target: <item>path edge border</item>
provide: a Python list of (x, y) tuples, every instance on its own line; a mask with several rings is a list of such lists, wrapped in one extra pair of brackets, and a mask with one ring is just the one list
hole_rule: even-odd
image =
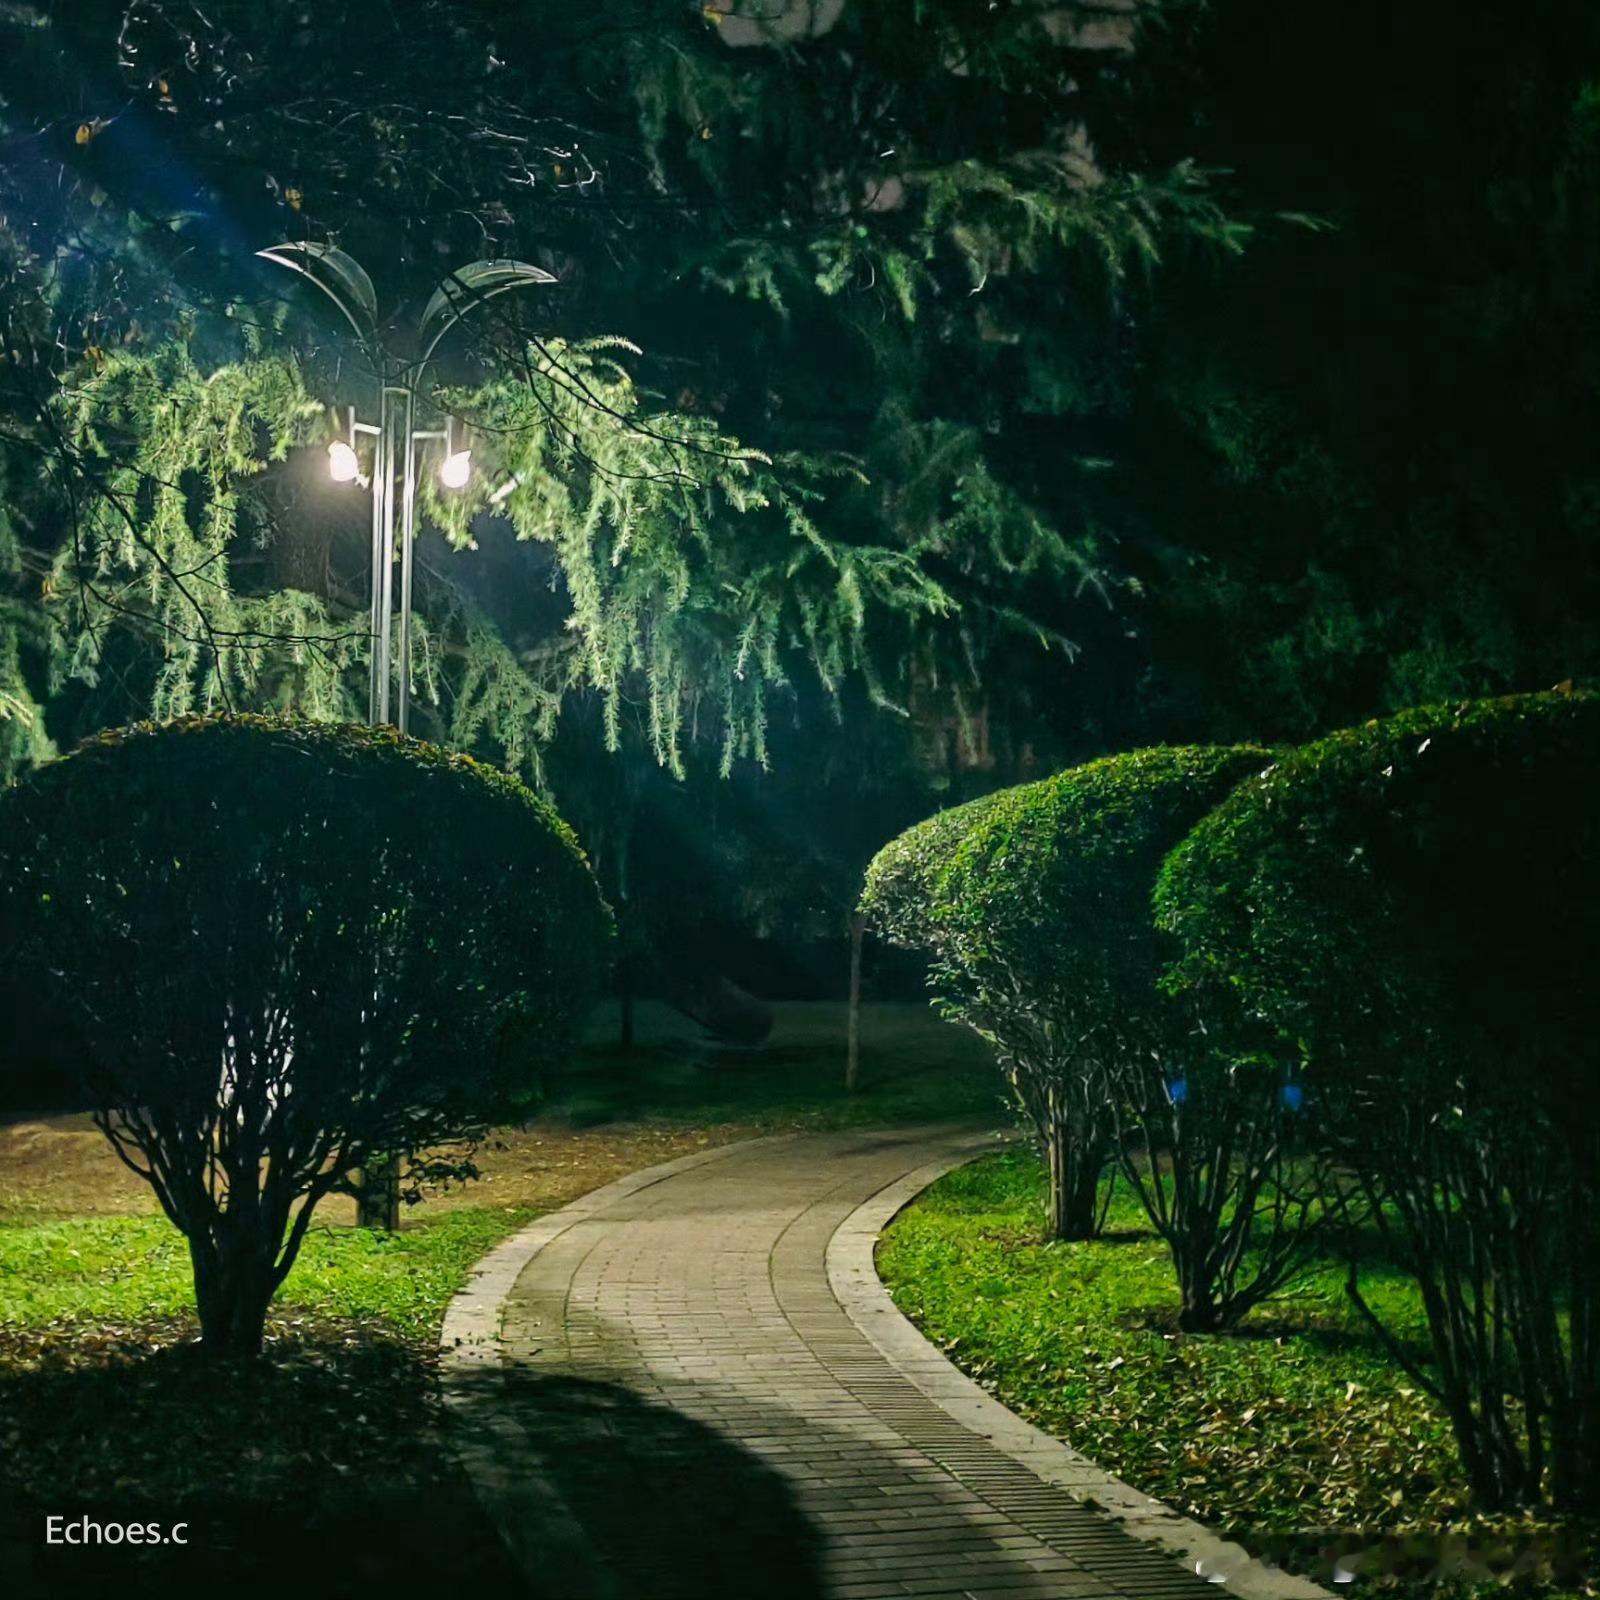
[(938, 1178), (986, 1153), (982, 1148), (952, 1151), (886, 1185), (849, 1215), (832, 1234), (825, 1254), (829, 1288), (854, 1325), (891, 1367), (949, 1417), (1049, 1484), (1102, 1511), (1133, 1537), (1158, 1547), (1187, 1569), (1242, 1600), (1333, 1600), (1328, 1590), (1250, 1555), (1246, 1550), (1113, 1476), (1062, 1441), (1022, 1419), (956, 1367), (897, 1308), (875, 1270), (875, 1246), (888, 1224)]

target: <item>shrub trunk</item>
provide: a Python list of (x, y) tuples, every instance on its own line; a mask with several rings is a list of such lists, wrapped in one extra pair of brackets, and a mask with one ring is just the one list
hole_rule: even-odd
[[(1448, 1410), (1464, 1468), (1479, 1506), (1491, 1512), (1544, 1503), (1588, 1517), (1600, 1509), (1600, 1236), (1593, 1174), (1600, 1160), (1600, 1136), (1572, 1114), (1563, 1133), (1509, 1103), (1486, 1110), (1474, 1127), (1414, 1116), (1399, 1119), (1398, 1138), (1366, 1153), (1401, 1220), (1391, 1239), (1416, 1279), (1427, 1315), (1434, 1359), (1426, 1370), (1389, 1336), (1395, 1358)], [(1354, 1265), (1346, 1291), (1372, 1324), (1388, 1335), (1382, 1320), (1363, 1297)], [(1381, 1225), (1386, 1212), (1375, 1205), (1372, 1213)]]
[(1214, 1273), (1209, 1257), (1209, 1251), (1198, 1242), (1185, 1240), (1179, 1235), (1180, 1243), (1172, 1244), (1171, 1251), (1180, 1293), (1179, 1327), (1183, 1332), (1210, 1333), (1219, 1331), (1226, 1323), (1215, 1290)]
[(262, 1348), (267, 1310), (277, 1285), (270, 1254), (263, 1254), (252, 1241), (246, 1246), (218, 1247), (190, 1239), (190, 1250), (203, 1349), (218, 1357), (247, 1358), (257, 1356)]
[(1045, 1143), (1049, 1183), (1047, 1235), (1050, 1240), (1078, 1240), (1097, 1237), (1104, 1219), (1099, 1194), (1107, 1156), (1104, 1142), (1084, 1132), (1080, 1124), (1053, 1118), (1046, 1129)]

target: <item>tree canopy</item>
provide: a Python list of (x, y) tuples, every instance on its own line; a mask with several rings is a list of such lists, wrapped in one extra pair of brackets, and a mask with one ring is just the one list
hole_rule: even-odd
[[(515, 487), (430, 507), (458, 547), (496, 510), (535, 551), (519, 567), (527, 591), (556, 590), (557, 612), (519, 594), (498, 610), (453, 570), (424, 589), (423, 690), (451, 740), (523, 762), (551, 735), (563, 696), (576, 687), (601, 699), (606, 743), (617, 745), (625, 704), (655, 759), (679, 767), (684, 726), (714, 736), (724, 770), (738, 754), (765, 759), (766, 699), (805, 655), (830, 693), (854, 669), (879, 701), (903, 705), (910, 658), (930, 619), (951, 621), (949, 655), (975, 662), (985, 630), (1016, 623), (1055, 639), (1047, 592), (1102, 582), (1095, 539), (993, 469), (973, 421), (924, 406), (966, 349), (1015, 341), (1026, 307), (1007, 285), (1075, 274), (1088, 327), (1172, 237), (1236, 247), (1240, 235), (1184, 160), (1104, 166), (1083, 121), (1098, 102), (1113, 114), (1133, 21), (1072, 7), (994, 15), (970, 6), (808, 7), (773, 23), (641, 0), (594, 21), (550, 5), (420, 6), (377, 22), (337, 4), (306, 18), (248, 5), (112, 4), (12, 14), (6, 117), (9, 483), (27, 521), (16, 559), (47, 568), (55, 674), (97, 688), (113, 630), (155, 639), (154, 709), (264, 700), (332, 713), (362, 641), (347, 619), (349, 574), (294, 584), (275, 566), (312, 516), (302, 494), (288, 530), (273, 465), (322, 428), (309, 393), (349, 400), (361, 386), (360, 358), (279, 297), (252, 252), (282, 235), (332, 240), (372, 266), (384, 306), (423, 296), (443, 272), (474, 256), (522, 256), (554, 272), (559, 291), (479, 327), (445, 403), (478, 426), (479, 456)], [(16, 632), (10, 692), (19, 715), (49, 697)], [(260, 553), (247, 589), (237, 546), (248, 539)], [(358, 31), (363, 50), (329, 48)]]
[[(597, 16), (535, 0), (424, 1), (390, 11), (122, 0), (50, 8), (23, 0), (0, 19), (0, 766), (11, 775), (96, 728), (155, 710), (228, 705), (354, 713), (366, 651), (364, 497), (319, 484), (312, 446), (330, 437), (329, 404), (370, 406), (374, 375), (348, 337), (254, 251), (285, 237), (337, 243), (369, 268), (385, 323), (467, 260), (515, 256), (554, 274), (556, 286), (494, 301), (453, 335), (424, 398), (470, 424), (479, 484), (458, 500), (431, 493), (418, 577), (417, 728), (555, 784), (576, 813), (613, 811), (614, 788), (672, 808), (653, 775), (816, 767), (829, 720), (845, 718), (908, 822), (920, 808), (1140, 743), (1296, 737), (1428, 697), (1544, 686), (1594, 671), (1594, 234), (1591, 199), (1600, 22), (1578, 0), (1543, 0), (1516, 35), (1445, 5), (1274, 8), (1259, 0), (981, 4), (968, 0), (796, 0), (782, 6), (630, 0)], [(611, 745), (632, 775), (599, 776)], [(857, 870), (878, 839), (842, 851)]]

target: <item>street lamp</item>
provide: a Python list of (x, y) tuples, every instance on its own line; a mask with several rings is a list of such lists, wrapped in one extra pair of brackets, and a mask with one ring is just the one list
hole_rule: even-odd
[[(328, 445), (330, 477), (338, 483), (362, 482), (357, 437), (373, 439), (369, 694), (368, 721), (374, 726), (393, 722), (401, 732), (408, 732), (411, 677), (413, 554), (420, 445), (443, 443), (444, 454), (438, 470), (440, 484), (451, 491), (465, 488), (471, 477), (471, 450), (457, 447), (449, 420), (444, 431), (416, 429), (416, 390), (441, 338), (472, 306), (515, 288), (558, 281), (549, 272), (516, 260), (479, 260), (447, 275), (437, 287), (411, 332), (412, 355), (395, 357), (380, 339), (376, 294), (369, 276), (351, 256), (333, 247), (310, 241), (293, 241), (262, 249), (258, 256), (304, 276), (332, 300), (350, 324), (371, 361), (380, 392), (377, 422), (360, 422), (353, 407), (347, 413), (347, 436)], [(401, 563), (397, 628), (393, 567), (397, 552)], [(391, 686), (395, 678), (394, 714), (391, 719)]]
[[(444, 277), (412, 329), (409, 355), (395, 357), (380, 338), (376, 294), (369, 276), (350, 255), (328, 245), (301, 240), (273, 246), (256, 254), (310, 280), (339, 308), (365, 350), (377, 380), (379, 399), (377, 422), (358, 421), (354, 406), (348, 409), (346, 436), (328, 445), (329, 474), (336, 483), (362, 482), (358, 437), (373, 439), (371, 570), (369, 613), (371, 639), (368, 720), (374, 726), (390, 723), (391, 658), (395, 635), (394, 576), (397, 519), (399, 524), (398, 688), (393, 722), (403, 734), (408, 731), (411, 676), (411, 612), (419, 445), (441, 441), (444, 451), (438, 476), (445, 489), (464, 489), (471, 474), (471, 449), (457, 448), (450, 419), (443, 430), (416, 429), (416, 388), (441, 338), (474, 305), (515, 288), (557, 281), (549, 272), (516, 260), (479, 260)], [(372, 1164), (364, 1174), (358, 1197), (358, 1219), (366, 1227), (398, 1228), (398, 1164), (392, 1156)]]
[(328, 447), (330, 475), (334, 482), (341, 483), (356, 481), (359, 477), (359, 459), (353, 447), (344, 440), (334, 440)]

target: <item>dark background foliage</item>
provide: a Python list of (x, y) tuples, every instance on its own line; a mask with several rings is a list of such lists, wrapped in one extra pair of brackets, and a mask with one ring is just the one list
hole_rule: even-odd
[[(236, 353), (247, 320), (271, 349), (292, 343), (318, 396), (353, 398), (360, 364), (303, 306), (276, 331), (282, 286), (259, 273), (251, 252), (280, 236), (335, 237), (370, 266), (390, 306), (472, 255), (517, 254), (558, 272), (562, 285), (483, 323), (447, 370), (471, 378), (521, 334), (633, 337), (646, 393), (772, 452), (849, 450), (869, 480), (829, 499), (829, 534), (909, 548), (963, 606), (958, 625), (928, 641), (886, 619), (872, 646), (883, 680), (824, 693), (798, 675), (770, 707), (771, 774), (742, 763), (723, 781), (712, 749), (679, 781), (656, 768), (639, 703), (624, 718), (622, 752), (603, 756), (601, 718), (574, 704), (546, 758), (550, 784), (591, 845), (614, 898), (636, 900), (657, 948), (705, 937), (723, 969), (794, 992), (838, 982), (837, 940), (860, 868), (884, 839), (931, 808), (1106, 752), (1161, 741), (1292, 739), (1438, 696), (1537, 688), (1595, 672), (1597, 163), (1600, 158), (1600, 20), (1578, 0), (1544, 0), (1516, 16), (1443, 4), (1174, 3), (1146, 13), (1132, 52), (1059, 29), (1042, 48), (1038, 16), (963, 3), (852, 5), (747, 43), (738, 16), (640, 0), (588, 14), (548, 4), (273, 7), (89, 0), (67, 8), (15, 6), (4, 21), (4, 340), (0, 482), (9, 538), (0, 689), (36, 706), (55, 746), (143, 711), (152, 677), (150, 641), (116, 636), (90, 683), (39, 616), (65, 514), (28, 419), (98, 351), (144, 347), (186, 326), (202, 359)], [(1161, 232), (1158, 263), (1121, 241), (1114, 272), (1089, 231), (1029, 253), (1008, 210), (966, 182), (977, 167), (1003, 168), (1034, 199), (1076, 192), (1025, 163), (1042, 151), (1117, 183), (1144, 182), (1159, 217), (1187, 216), (1166, 177), (1191, 158), (1248, 240), (1231, 255), (1212, 216)], [(361, 520), (295, 462), (265, 475), (232, 559), (236, 583), (261, 594), (289, 584), (353, 610), (363, 585)], [(516, 656), (536, 656), (564, 611), (548, 551), (484, 519), (477, 553), (424, 549), (421, 597), (440, 619), (464, 596)], [(33, 748), (14, 717), (0, 722), (12, 768)], [(966, 231), (930, 222), (937, 192)], [(681, 924), (684, 881), (695, 883), (696, 927)]]

